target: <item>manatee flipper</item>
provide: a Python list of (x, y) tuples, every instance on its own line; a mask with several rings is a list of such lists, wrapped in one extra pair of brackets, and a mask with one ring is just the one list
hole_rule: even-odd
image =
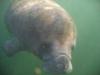
[(17, 53), (18, 52), (20, 52), (18, 51), (24, 47), (22, 45), (17, 38), (13, 37), (12, 39), (6, 41), (6, 42), (4, 45), (5, 54), (6, 52), (7, 56), (11, 56)]

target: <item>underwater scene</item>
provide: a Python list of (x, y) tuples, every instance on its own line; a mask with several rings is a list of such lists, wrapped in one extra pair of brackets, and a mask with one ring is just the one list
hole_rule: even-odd
[(100, 0), (0, 0), (0, 75), (100, 75), (100, 33), (99, 35), (100, 29)]

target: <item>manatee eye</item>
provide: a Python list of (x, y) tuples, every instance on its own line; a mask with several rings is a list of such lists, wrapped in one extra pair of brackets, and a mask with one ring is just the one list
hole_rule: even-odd
[(50, 46), (46, 43), (44, 43), (43, 45), (42, 43), (42, 48), (45, 49), (49, 47)]
[(50, 44), (48, 43), (43, 43), (40, 45), (41, 49), (46, 49), (50, 48)]
[(39, 52), (44, 53), (42, 54), (46, 53), (49, 53), (51, 50), (51, 44), (49, 43), (42, 43), (39, 48)]
[(51, 44), (49, 43), (44, 43), (40, 44), (40, 45), (38, 49), (38, 54), (40, 57), (40, 58), (44, 59), (44, 55), (47, 59), (47, 57), (51, 52)]

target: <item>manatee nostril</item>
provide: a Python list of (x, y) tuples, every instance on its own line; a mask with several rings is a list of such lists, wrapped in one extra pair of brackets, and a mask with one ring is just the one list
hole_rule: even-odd
[(57, 64), (57, 68), (64, 68), (64, 64)]

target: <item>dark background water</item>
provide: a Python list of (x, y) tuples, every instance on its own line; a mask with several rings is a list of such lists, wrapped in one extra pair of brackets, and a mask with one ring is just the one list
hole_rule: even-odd
[[(73, 18), (77, 27), (78, 38), (77, 39), (77, 45), (73, 52), (73, 60), (72, 58), (73, 68), (74, 68), (72, 73), (68, 74), (69, 75), (100, 75), (100, 0), (55, 0), (68, 11)], [(0, 75), (51, 75), (49, 74), (44, 72), (41, 68), (42, 61), (40, 60), (35, 56), (29, 53), (25, 52), (21, 52), (12, 57), (8, 57), (4, 54), (2, 46), (5, 41), (11, 37), (9, 32), (7, 30), (4, 21), (4, 16), (5, 12), (11, 1), (12, 0), (0, 0)], [(40, 68), (41, 73), (39, 74), (35, 71), (39, 71)]]

